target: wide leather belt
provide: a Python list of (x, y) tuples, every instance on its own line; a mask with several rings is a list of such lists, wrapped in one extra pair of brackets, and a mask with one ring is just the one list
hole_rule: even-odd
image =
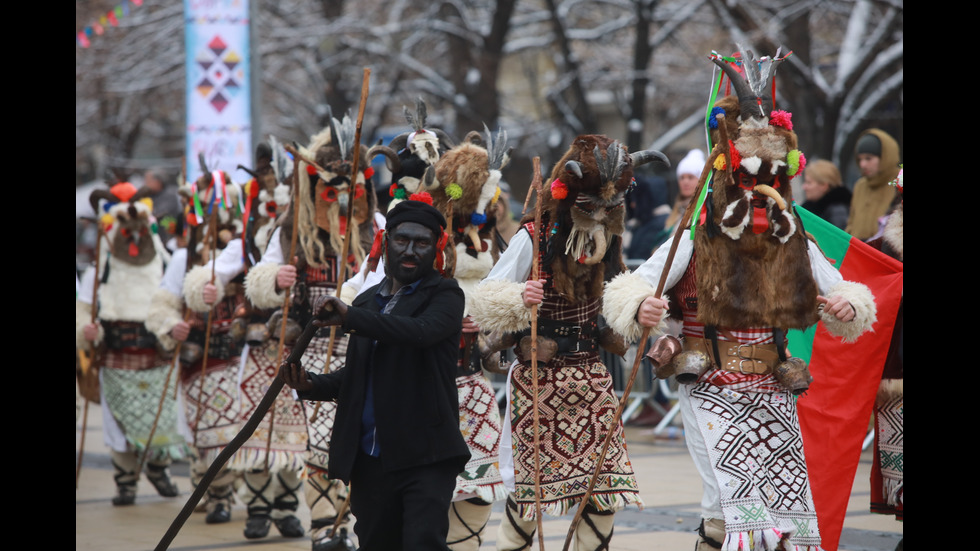
[(684, 338), (684, 349), (703, 352), (711, 359), (714, 367), (734, 373), (763, 375), (772, 373), (773, 368), (780, 362), (776, 344), (749, 345), (735, 342), (718, 340), (717, 344), (720, 357), (716, 358), (710, 342), (705, 338)]
[[(538, 323), (537, 332), (538, 336), (554, 340), (557, 344), (556, 354), (571, 354), (581, 352), (594, 352), (598, 350), (598, 331), (595, 323), (584, 325), (573, 325), (546, 319), (541, 319)], [(516, 333), (516, 340), (520, 341), (522, 337), (530, 335), (530, 328)]]

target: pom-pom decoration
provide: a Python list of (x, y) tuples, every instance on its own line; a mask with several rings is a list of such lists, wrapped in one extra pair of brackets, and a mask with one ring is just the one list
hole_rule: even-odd
[(461, 198), (463, 193), (461, 186), (456, 183), (450, 183), (445, 190), (448, 197), (453, 200), (457, 200)]
[(724, 170), (726, 166), (726, 157), (723, 155), (718, 155), (715, 159), (713, 163), (713, 169), (719, 171)]
[(740, 153), (733, 142), (729, 139), (729, 153), (731, 160), (732, 165), (731, 170), (736, 170), (740, 168), (742, 159)]
[(560, 181), (560, 179), (556, 179), (551, 183), (550, 188), (552, 197), (559, 200), (565, 199), (568, 195), (568, 188), (565, 183)]
[(795, 176), (804, 170), (806, 163), (806, 159), (803, 153), (797, 149), (793, 149), (787, 155), (787, 162), (788, 166), (787, 173), (790, 176)]
[(152, 198), (146, 197), (147, 198), (140, 199), (139, 202), (147, 206), (152, 213), (153, 207), (153, 202)]
[(398, 188), (394, 191), (393, 198), (396, 199), (403, 200), (406, 198), (407, 194), (406, 190), (399, 188)]
[(391, 184), (388, 191), (389, 195), (389, 196), (394, 197), (398, 189), (399, 189), (397, 183), (392, 183), (394, 184)]
[(363, 172), (364, 177), (366, 180), (371, 178), (374, 174), (375, 172), (373, 168), (373, 167), (368, 166)]
[(727, 116), (725, 110), (721, 107), (717, 106), (713, 107), (710, 113), (708, 123), (709, 128), (714, 129), (718, 129), (718, 122), (716, 116), (720, 114)]
[(313, 176), (317, 174), (317, 168), (312, 165), (307, 164), (309, 165), (306, 165), (306, 171), (309, 176)]
[(433, 200), (431, 195), (427, 192), (423, 192), (413, 193), (410, 197), (409, 195), (409, 200), (418, 201), (431, 205), (433, 204)]
[(769, 124), (773, 126), (781, 127), (792, 132), (793, 127), (791, 119), (792, 115), (791, 113), (783, 110), (775, 110), (771, 112)]
[(473, 213), (471, 216), (471, 224), (475, 226), (479, 226), (485, 224), (487, 220), (486, 215), (482, 213)]

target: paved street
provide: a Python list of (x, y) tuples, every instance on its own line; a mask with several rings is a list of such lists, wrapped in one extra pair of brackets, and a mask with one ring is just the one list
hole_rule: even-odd
[[(681, 437), (673, 439), (655, 438), (649, 427), (627, 427), (629, 450), (640, 484), (645, 506), (643, 510), (631, 508), (617, 514), (613, 548), (619, 551), (685, 551), (693, 549), (699, 516), (700, 481)], [(100, 413), (97, 406), (89, 409), (83, 464), (76, 496), (76, 550), (129, 551), (154, 549), (182, 508), (190, 492), (187, 463), (175, 464), (175, 479), (182, 492), (180, 497), (170, 499), (159, 497), (145, 478), (140, 482), (136, 506), (115, 507), (110, 503), (115, 491), (108, 451), (102, 440)], [(244, 505), (236, 504), (230, 524), (206, 526), (203, 514), (197, 513), (190, 517), (170, 546), (174, 551), (227, 551), (267, 549), (310, 549), (309, 538), (290, 540), (281, 538), (273, 526), (270, 536), (264, 540), (248, 541), (241, 536), (247, 514)], [(871, 455), (867, 450), (862, 454), (841, 539), (840, 551), (891, 551), (902, 536), (903, 524), (890, 517), (868, 513), (868, 477)], [(546, 518), (543, 524), (547, 550), (561, 549), (571, 516), (559, 518)], [(481, 549), (494, 549), (496, 528), (503, 512), (502, 503), (495, 506), (487, 538)], [(309, 512), (303, 505), (298, 515), (309, 526)], [(76, 454), (81, 435), (81, 418), (76, 423)]]

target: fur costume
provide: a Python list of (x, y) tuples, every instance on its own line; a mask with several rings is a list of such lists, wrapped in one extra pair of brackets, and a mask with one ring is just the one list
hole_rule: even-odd
[[(538, 375), (541, 434), (540, 464), (550, 466), (541, 473), (542, 511), (561, 516), (576, 509), (594, 471), (609, 417), (618, 405), (610, 376), (597, 354), (602, 332), (597, 325), (604, 280), (624, 271), (621, 246), (625, 195), (631, 185), (634, 167), (659, 155), (651, 151), (629, 155), (620, 143), (602, 135), (580, 135), (553, 169), (549, 181), (538, 199), (544, 211), (537, 244), (530, 238), (534, 223), (526, 220), (486, 279), (476, 288), (470, 314), (483, 330), (501, 334), (527, 330), (531, 315), (521, 299), (524, 285), (530, 277), (534, 254), (541, 254), (542, 278), (546, 279), (543, 302), (539, 306), (539, 337), (554, 342), (557, 353), (547, 362), (539, 358)], [(501, 444), (501, 468), (504, 479), (513, 492), (506, 522), (501, 523), (498, 549), (520, 549), (534, 530), (534, 462), (531, 365), (526, 351), (519, 344), (515, 349), (518, 357), (508, 377), (509, 408)], [(607, 548), (612, 528), (612, 513), (631, 504), (642, 504), (627, 454), (620, 422), (602, 465), (601, 477), (586, 508), (603, 518), (602, 522), (579, 524), (577, 538), (591, 539), (596, 548)]]
[[(359, 173), (351, 179), (354, 130), (353, 121), (346, 115), (342, 122), (332, 118), (332, 124), (312, 137), (309, 146), (301, 151), (301, 158), (314, 160), (315, 165), (302, 161), (298, 167), (298, 203), (284, 215), (260, 261), (248, 271), (245, 280), (246, 296), (256, 308), (278, 309), (283, 306), (286, 291), (277, 289), (276, 277), (282, 265), (290, 263), (289, 255), (294, 224), (297, 237), (297, 280), (290, 292), (289, 318), (285, 321), (278, 310), (269, 321), (270, 342), (277, 346), (282, 322), (287, 323), (285, 356), (298, 333), (311, 320), (313, 303), (318, 296), (335, 293), (340, 262), (345, 262), (345, 270), (349, 275), (362, 264), (376, 231), (375, 220), (376, 199), (371, 181), (370, 152), (362, 145), (359, 158)], [(301, 402), (307, 421), (308, 450), (305, 459), (307, 473), (304, 494), (311, 511), (311, 533), (314, 549), (325, 544), (347, 493), (342, 481), (331, 479), (327, 470), (329, 445), (336, 405), (331, 402)], [(338, 332), (330, 351), (330, 328), (323, 328), (311, 341), (302, 358), (304, 367), (316, 373), (334, 371), (344, 364), (348, 336)], [(339, 259), (348, 224), (352, 224), (348, 258)], [(352, 517), (347, 513), (341, 526), (348, 531), (353, 526)], [(353, 220), (347, 221), (348, 203), (353, 201)], [(330, 364), (324, 365), (329, 354)]]
[[(724, 368), (731, 362), (711, 359), (731, 345), (777, 362), (786, 359), (780, 332), (790, 328), (804, 328), (822, 319), (831, 333), (852, 341), (873, 325), (877, 312), (870, 291), (861, 284), (845, 281), (806, 237), (792, 206), (789, 178), (802, 170), (805, 159), (798, 149), (789, 114), (773, 108), (769, 85), (780, 57), (755, 59), (749, 51), (740, 58), (712, 57), (732, 82), (738, 94), (718, 100), (711, 114), (712, 141), (718, 144), (706, 162), (715, 169), (709, 192), (692, 228), (684, 228), (664, 285), (670, 306), (669, 315), (683, 320), (684, 349), (673, 363), (700, 353), (708, 364), (695, 383), (681, 386), (681, 405), (689, 448), (703, 480), (702, 517), (711, 534), (702, 534), (702, 548), (711, 537), (727, 551), (745, 549), (746, 542), (754, 542), (752, 549), (819, 549), (820, 539), (806, 471), (799, 425), (792, 395), (776, 377), (774, 366), (756, 372), (756, 363), (737, 362), (734, 370)], [(665, 245), (632, 274), (622, 274), (607, 285), (604, 311), (613, 329), (632, 338), (642, 332), (635, 316), (643, 300), (654, 295), (670, 250)], [(819, 311), (817, 295), (846, 297), (856, 316), (846, 323)], [(724, 525), (724, 536), (719, 538), (719, 526)], [(745, 77), (732, 66), (740, 65)], [(701, 345), (708, 353), (695, 352)]]
[[(495, 222), (486, 215), (499, 194), (500, 171), (507, 162), (506, 133), (499, 131), (495, 139), (486, 128), (484, 137), (472, 132), (461, 144), (442, 155), (433, 168), (435, 175), (431, 189), (433, 205), (450, 221), (452, 238), (448, 240), (444, 260), (453, 266), (446, 266), (444, 274), (454, 277), (465, 295), (467, 316), (472, 308), (475, 287), (490, 271), (498, 253), (491, 243), (491, 232)], [(478, 334), (463, 333), (456, 384), (458, 393), (460, 430), (469, 448), (471, 458), (457, 480), (452, 506), (449, 512), (450, 527), (448, 541), (450, 548), (456, 551), (479, 549), (490, 517), (492, 503), (507, 498), (498, 464), (499, 444), (502, 427), (494, 389), (481, 368), (487, 363), (499, 362), (496, 356), (490, 355), (485, 342)]]
[[(176, 354), (179, 345), (179, 373), (183, 404), (182, 419), (197, 456), (192, 466), (192, 481), (196, 481), (241, 428), (238, 378), (242, 339), (231, 331), (234, 316), (243, 302), (242, 283), (215, 279), (219, 300), (213, 307), (203, 301), (203, 289), (210, 282), (212, 271), (200, 264), (219, 254), (230, 243), (240, 244), (240, 187), (224, 172), (209, 172), (202, 167), (203, 175), (190, 185), (180, 189), (187, 202), (187, 247), (177, 250), (152, 298), (151, 316), (146, 323), (171, 355)], [(234, 485), (245, 469), (241, 454), (236, 454), (207, 489), (208, 522), (227, 522), (234, 500)], [(190, 333), (185, 341), (179, 342), (171, 336), (173, 328), (185, 320), (190, 326)]]
[[(899, 309), (875, 404), (875, 432), (874, 445), (875, 459), (872, 465), (871, 480), (871, 512), (883, 514), (892, 514), (899, 520), (904, 520), (904, 352), (903, 348), (904, 330), (904, 298)], [(882, 236), (869, 242), (871, 246), (904, 263), (904, 199), (887, 219)], [(895, 181), (899, 194), (903, 199), (903, 168)]]
[[(149, 446), (147, 475), (162, 495), (175, 496), (177, 490), (169, 478), (168, 467), (172, 460), (186, 457), (190, 450), (178, 428), (177, 404), (172, 397), (177, 378), (169, 375), (169, 363), (159, 350), (157, 341), (144, 325), (151, 310), (151, 298), (162, 277), (164, 258), (160, 253), (163, 248), (153, 230), (152, 206), (145, 198), (149, 193), (148, 189), (137, 192), (128, 182), (114, 185), (110, 191), (98, 190), (90, 197), (94, 211), (102, 214), (101, 224), (106, 228), (105, 240), (108, 244), (101, 249), (97, 306), (98, 337), (91, 343), (84, 338), (84, 328), (92, 320), (93, 292), (96, 284), (94, 267), (85, 272), (76, 301), (76, 347), (84, 349), (94, 346), (97, 352), (91, 368), (99, 369), (100, 387), (105, 442), (111, 451), (119, 495), (112, 501), (117, 505), (131, 504), (135, 500), (139, 458)], [(165, 397), (155, 431), (153, 427), (161, 396)]]

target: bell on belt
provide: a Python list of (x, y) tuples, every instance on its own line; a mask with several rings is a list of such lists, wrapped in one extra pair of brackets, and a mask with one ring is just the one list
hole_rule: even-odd
[(711, 360), (704, 352), (693, 350), (688, 350), (680, 353), (675, 357), (673, 363), (677, 381), (682, 384), (693, 384), (708, 370), (711, 364)]
[(252, 346), (257, 346), (262, 343), (263, 343), (269, 338), (270, 334), (268, 326), (264, 323), (251, 323), (247, 325), (245, 336), (246, 341)]
[(199, 344), (187, 341), (184, 341), (180, 350), (180, 361), (186, 365), (192, 365), (203, 359), (203, 347)]
[(791, 357), (775, 366), (774, 375), (782, 386), (797, 396), (807, 391), (810, 383), (812, 383), (813, 379), (809, 372), (807, 365), (802, 359), (795, 357)]
[(662, 335), (656, 339), (645, 355), (650, 361), (654, 369), (657, 378), (661, 379), (665, 379), (674, 374), (674, 368), (673, 359), (682, 350), (682, 346), (679, 340), (672, 335)]

